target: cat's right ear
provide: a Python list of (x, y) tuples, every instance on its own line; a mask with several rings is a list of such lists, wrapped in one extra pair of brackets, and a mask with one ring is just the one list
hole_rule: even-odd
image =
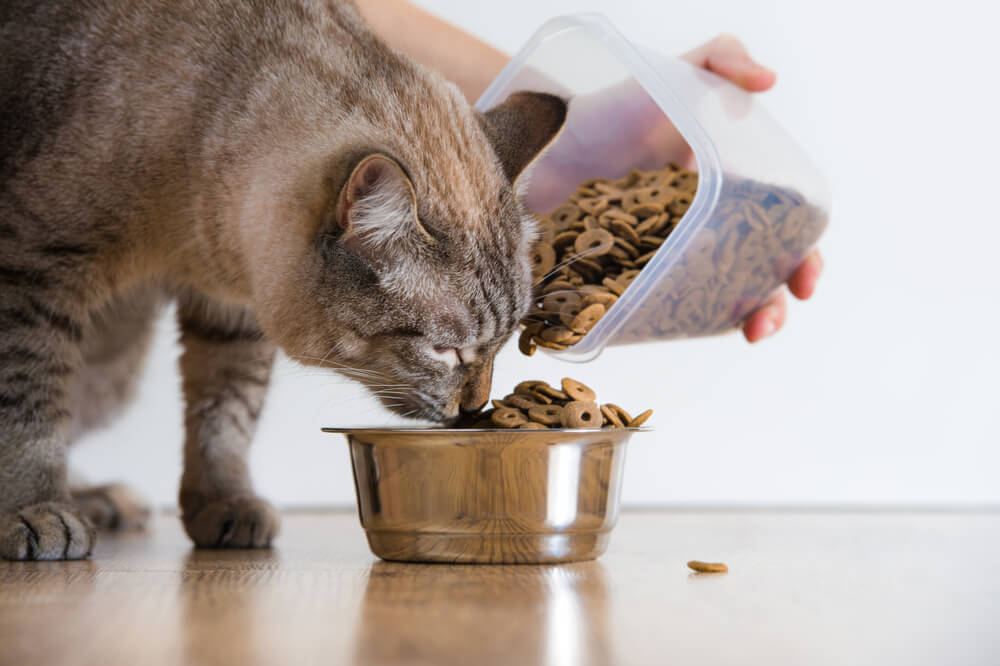
[(333, 213), (333, 230), (344, 246), (361, 254), (380, 254), (393, 246), (421, 237), (430, 237), (417, 219), (417, 204), (413, 185), (401, 166), (393, 159), (381, 154), (371, 154), (361, 160), (353, 170), (340, 192)]
[(568, 105), (563, 98), (546, 93), (521, 91), (513, 93), (502, 103), (480, 115), (481, 124), (495, 151), (509, 181), (513, 184), (525, 170), (555, 139), (565, 123)]

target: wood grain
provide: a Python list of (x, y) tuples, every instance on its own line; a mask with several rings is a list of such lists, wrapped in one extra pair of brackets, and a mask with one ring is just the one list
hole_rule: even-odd
[[(540, 566), (421, 565), (379, 562), (370, 555), (355, 513), (287, 514), (277, 546), (269, 551), (196, 551), (191, 548), (174, 517), (159, 517), (147, 534), (103, 536), (92, 561), (59, 563), (0, 563), (0, 664), (132, 664), (461, 664), (684, 664), (811, 663), (1000, 664), (995, 600), (1000, 597), (1000, 513), (631, 512), (622, 515), (607, 554), (596, 562)], [(685, 563), (693, 558), (728, 562), (730, 574), (707, 576), (689, 573)]]

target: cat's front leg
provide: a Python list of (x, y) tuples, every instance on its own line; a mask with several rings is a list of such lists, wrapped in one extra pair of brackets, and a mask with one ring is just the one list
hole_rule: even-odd
[(200, 298), (190, 298), (181, 302), (178, 311), (184, 350), (181, 359), (185, 413), (184, 467), (180, 495), (183, 524), (189, 536), (199, 547), (267, 547), (278, 533), (279, 516), (271, 505), (254, 494), (249, 474), (247, 455), (266, 392), (274, 356), (274, 346), (264, 339), (249, 312), (213, 304)]
[(67, 482), (66, 458), (69, 411), (67, 388), (79, 366), (79, 347), (83, 332), (81, 308), (72, 306), (73, 299), (58, 300), (54, 277), (19, 267), (0, 266), (0, 379), (0, 559), (17, 560), (79, 559), (89, 556), (96, 539), (94, 528), (73, 503)]

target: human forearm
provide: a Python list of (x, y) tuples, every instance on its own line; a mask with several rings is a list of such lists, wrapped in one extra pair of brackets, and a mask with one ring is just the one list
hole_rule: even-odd
[(389, 45), (424, 65), (436, 70), (459, 86), (469, 101), (474, 102), (507, 63), (510, 58), (497, 49), (405, 0), (356, 0), (363, 16)]

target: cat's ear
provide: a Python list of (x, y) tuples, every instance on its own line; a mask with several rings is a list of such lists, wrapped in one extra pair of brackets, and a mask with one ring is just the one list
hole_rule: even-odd
[(557, 136), (566, 119), (568, 105), (564, 99), (551, 94), (524, 91), (513, 93), (502, 103), (480, 115), (483, 128), (493, 147), (510, 182), (515, 182), (520, 175)]
[(371, 154), (361, 160), (354, 169), (341, 190), (334, 213), (334, 223), (343, 243), (352, 249), (359, 250), (379, 251), (409, 239), (415, 235), (429, 237), (417, 218), (417, 205), (415, 193), (412, 183), (402, 167), (393, 159), (381, 154)]

